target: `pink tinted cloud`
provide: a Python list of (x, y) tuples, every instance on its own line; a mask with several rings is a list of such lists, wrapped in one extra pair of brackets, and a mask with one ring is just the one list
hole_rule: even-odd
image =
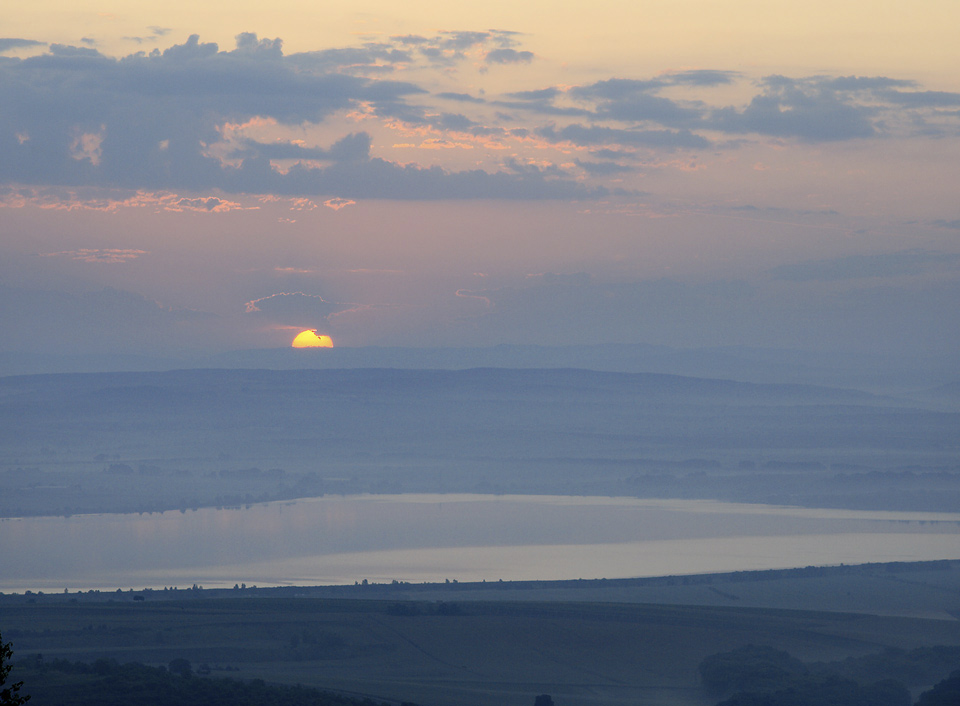
[(338, 197), (325, 200), (324, 205), (336, 211), (337, 211), (348, 206), (355, 205), (357, 201)]
[(305, 197), (285, 197), (272, 194), (264, 194), (256, 196), (256, 199), (262, 203), (269, 204), (286, 204), (290, 210), (303, 211), (308, 211), (318, 209), (318, 204), (310, 199)]
[(11, 189), (0, 195), (0, 207), (19, 208), (33, 207), (49, 210), (76, 211), (93, 211), (111, 213), (127, 208), (152, 208), (158, 211), (221, 213), (237, 210), (255, 210), (260, 206), (249, 206), (215, 196), (188, 197), (169, 192), (152, 192), (140, 190), (133, 193), (108, 193), (104, 195), (71, 190), (45, 189), (24, 187)]
[(214, 213), (221, 213), (236, 210), (255, 210), (259, 208), (258, 206), (245, 207), (236, 202), (226, 200), (213, 196), (207, 197), (190, 198), (183, 197), (164, 205), (165, 210), (178, 212), (187, 211)]
[(300, 197), (296, 198), (290, 199), (290, 210), (308, 211), (318, 208), (317, 204), (308, 198)]

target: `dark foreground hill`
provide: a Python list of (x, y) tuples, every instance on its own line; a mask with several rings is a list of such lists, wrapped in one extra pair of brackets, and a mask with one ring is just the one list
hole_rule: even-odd
[[(269, 684), (302, 685), (394, 703), (409, 702), (439, 706), (533, 706), (535, 695), (549, 693), (557, 706), (628, 704), (712, 706), (738, 692), (778, 694), (793, 688), (814, 694), (891, 695), (899, 705), (907, 688), (914, 697), (951, 673), (960, 654), (960, 621), (858, 613), (723, 606), (525, 600), (476, 601), (458, 587), (446, 585), (430, 589), (443, 598), (420, 599), (402, 587), (386, 586), (373, 598), (320, 597), (305, 589), (157, 592), (109, 595), (1, 596), (0, 615), (4, 640), (12, 642), (17, 659), (29, 662), (12, 675), (30, 691), (31, 680), (75, 678), (55, 666), (58, 659), (95, 665), (100, 659), (105, 678), (129, 661), (183, 671), (189, 665), (196, 678), (260, 679)], [(828, 570), (808, 576), (809, 590), (819, 594), (824, 608), (834, 608), (843, 594), (863, 588), (858, 582), (843, 585), (850, 572)], [(908, 593), (930, 582), (929, 592), (956, 590), (956, 569), (941, 569), (954, 577), (952, 587), (936, 581), (919, 565), (914, 572), (892, 572)], [(769, 598), (804, 588), (767, 578)], [(145, 675), (165, 688), (182, 687), (153, 671)], [(741, 588), (729, 581), (710, 585), (729, 595)], [(835, 597), (812, 586), (827, 579)], [(884, 679), (896, 680), (901, 686), (871, 687)], [(37, 675), (47, 664), (49, 675)]]

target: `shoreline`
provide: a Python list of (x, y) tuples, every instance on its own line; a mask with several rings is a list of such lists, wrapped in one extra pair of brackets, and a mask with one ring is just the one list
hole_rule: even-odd
[(50, 593), (40, 591), (0, 592), (0, 606), (27, 603), (123, 603), (183, 600), (308, 598), (411, 601), (415, 602), (524, 600), (545, 601), (574, 601), (577, 594), (583, 595), (588, 602), (597, 602), (597, 592), (622, 594), (645, 589), (704, 589), (721, 599), (738, 602), (743, 598), (721, 587), (730, 585), (745, 586), (814, 579), (833, 580), (848, 578), (873, 579), (878, 578), (895, 579), (926, 572), (956, 574), (960, 584), (960, 558), (927, 561), (870, 562), (859, 564), (847, 564), (626, 578), (498, 581), (457, 581), (412, 583), (399, 581), (327, 585), (240, 586), (233, 588), (205, 588), (198, 586), (187, 588), (96, 590)]

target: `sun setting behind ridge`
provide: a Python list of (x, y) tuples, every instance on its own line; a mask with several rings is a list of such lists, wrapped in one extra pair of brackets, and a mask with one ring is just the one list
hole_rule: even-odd
[(332, 339), (327, 335), (317, 335), (315, 328), (310, 330), (304, 330), (295, 337), (291, 345), (295, 348), (307, 348), (311, 347), (332, 348), (333, 344)]

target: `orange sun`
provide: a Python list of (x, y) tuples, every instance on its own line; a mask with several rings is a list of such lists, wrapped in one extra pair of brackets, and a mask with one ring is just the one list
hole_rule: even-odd
[(332, 339), (327, 335), (317, 335), (315, 328), (308, 330), (304, 330), (295, 337), (291, 345), (295, 348), (310, 348), (314, 347), (329, 348), (333, 347)]

